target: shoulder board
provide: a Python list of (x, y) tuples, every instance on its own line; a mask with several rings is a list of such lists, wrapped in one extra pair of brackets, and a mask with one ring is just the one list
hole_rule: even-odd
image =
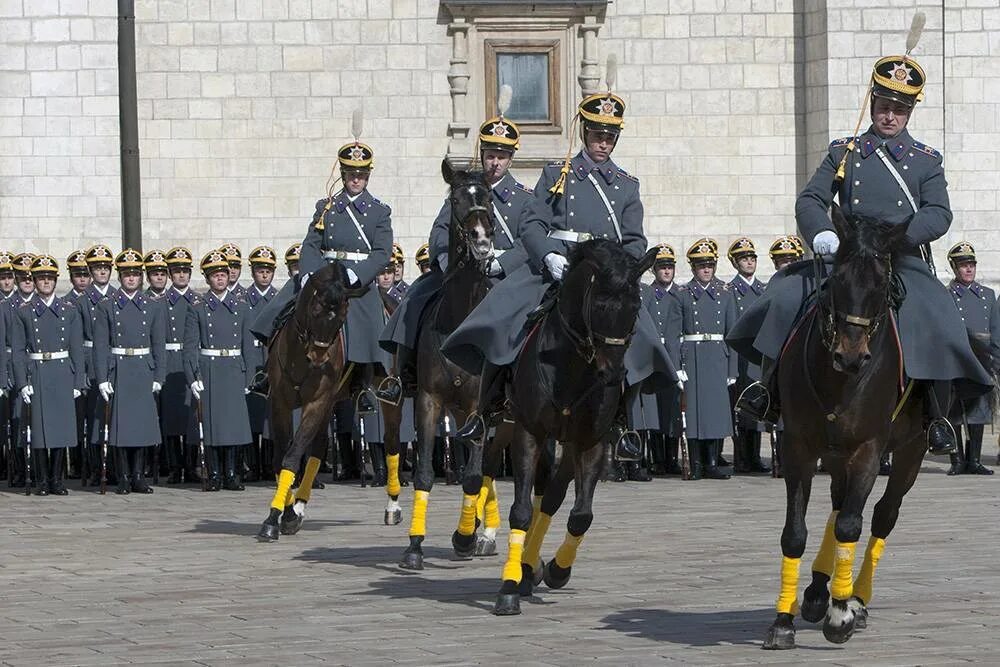
[(372, 196), (372, 200), (373, 204), (376, 204), (390, 211), (391, 211), (391, 207), (387, 204)]
[(20, 309), (24, 309), (28, 307), (33, 307), (34, 304), (33, 301), (26, 301), (28, 302), (23, 302), (18, 305), (17, 308)]
[(60, 301), (63, 306), (67, 308), (76, 309), (77, 305), (75, 301), (69, 298), (61, 298)]
[(320, 214), (314, 225), (315, 229), (322, 231), (325, 229), (325, 209), (329, 200), (327, 199), (319, 199), (316, 204), (316, 212)]
[(619, 175), (629, 178), (629, 179), (638, 183), (640, 179), (630, 174), (625, 170), (618, 166), (618, 171)]
[(937, 159), (942, 159), (942, 154), (935, 149), (920, 142), (914, 141), (912, 145), (914, 149)]
[(857, 138), (854, 137), (843, 137), (835, 140), (830, 143), (829, 148), (833, 148), (846, 146), (846, 145)]
[(534, 193), (533, 189), (526, 186), (515, 180), (515, 187), (529, 194), (533, 194)]

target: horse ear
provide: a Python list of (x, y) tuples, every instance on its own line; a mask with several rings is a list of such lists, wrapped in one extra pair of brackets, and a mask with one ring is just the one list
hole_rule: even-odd
[(642, 256), (632, 268), (629, 275), (630, 282), (635, 283), (639, 282), (644, 273), (652, 268), (660, 249), (659, 246), (653, 246)]
[(456, 173), (447, 158), (443, 158), (441, 167), (443, 179), (450, 185), (454, 182), (455, 174)]
[(831, 209), (831, 221), (839, 238), (842, 240), (846, 238), (850, 235), (851, 228), (850, 224), (844, 215), (841, 208), (837, 203), (833, 203)]

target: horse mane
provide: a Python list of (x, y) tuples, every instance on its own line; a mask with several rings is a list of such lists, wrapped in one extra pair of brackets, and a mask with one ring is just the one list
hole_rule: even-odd
[(316, 294), (324, 294), (324, 301), (326, 305), (341, 303), (345, 298), (345, 290), (349, 282), (346, 267), (340, 262), (332, 262), (325, 265), (311, 275), (304, 289), (312, 288), (312, 292), (309, 296)]
[(846, 223), (851, 233), (841, 234), (841, 241), (836, 258), (836, 265), (853, 276), (855, 281), (859, 283), (871, 282), (885, 278), (882, 269), (883, 261), (891, 256), (901, 238), (899, 234), (900, 226), (871, 217), (858, 215), (847, 218)]
[(594, 283), (597, 288), (595, 292), (594, 315), (613, 315), (620, 312), (623, 306), (637, 306), (640, 301), (639, 287), (630, 277), (631, 270), (636, 261), (619, 243), (605, 239), (593, 239), (575, 245), (569, 254), (569, 269), (570, 273), (582, 263), (588, 263), (594, 269)]

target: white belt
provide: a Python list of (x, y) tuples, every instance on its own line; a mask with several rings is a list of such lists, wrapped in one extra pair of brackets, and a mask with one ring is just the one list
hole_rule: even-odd
[(494, 249), (493, 252), (493, 256), (495, 257), (499, 257), (505, 253), (507, 251), (504, 249)]
[(720, 334), (692, 334), (690, 335), (683, 335), (681, 339), (684, 342), (706, 342), (710, 341), (717, 342), (723, 342), (725, 339), (724, 335)]
[(134, 356), (140, 356), (150, 354), (151, 350), (150, 348), (129, 348), (111, 347), (111, 353), (118, 356), (125, 356), (129, 357)]
[(94, 342), (92, 341), (84, 340), (82, 344), (83, 344), (83, 347), (92, 348), (94, 347)]
[(339, 250), (328, 250), (323, 253), (323, 257), (328, 260), (337, 260), (364, 261), (369, 257), (369, 253), (345, 251)]
[(37, 361), (43, 361), (64, 359), (69, 357), (69, 352), (66, 350), (57, 350), (59, 351), (29, 353), (28, 356), (30, 360)]
[(588, 241), (594, 238), (591, 233), (583, 232), (578, 232), (571, 230), (550, 230), (547, 235), (549, 238), (576, 243)]
[(213, 357), (232, 357), (241, 356), (242, 352), (242, 348), (232, 348), (214, 349), (204, 348), (199, 351), (202, 356)]
[(181, 351), (183, 348), (183, 343), (177, 342), (171, 343), (169, 342), (165, 344), (165, 349), (168, 351)]

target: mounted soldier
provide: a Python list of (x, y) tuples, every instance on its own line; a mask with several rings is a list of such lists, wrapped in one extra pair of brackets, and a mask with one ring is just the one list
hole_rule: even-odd
[[(835, 194), (846, 218), (860, 216), (907, 226), (905, 247), (893, 253), (892, 270), (901, 288), (896, 290), (898, 329), (906, 376), (918, 382), (916, 395), (924, 401), (928, 449), (933, 455), (955, 452), (957, 439), (946, 418), (954, 380), (968, 397), (983, 394), (992, 386), (992, 378), (974, 354), (959, 313), (947, 291), (934, 275), (930, 243), (948, 232), (952, 219), (941, 153), (911, 137), (906, 127), (918, 102), (922, 100), (926, 78), (924, 70), (908, 53), (917, 40), (913, 37), (905, 55), (881, 57), (874, 65), (866, 98), (872, 123), (866, 132), (833, 141), (823, 161), (796, 201), (796, 220), (801, 233), (817, 255), (832, 258), (841, 243), (828, 214)], [(803, 299), (813, 290), (812, 266), (776, 273), (763, 297), (743, 316), (730, 337), (731, 344), (750, 359), (762, 359), (762, 381), (747, 388), (736, 407), (753, 419), (776, 422), (780, 397), (776, 393), (776, 363), (785, 342), (803, 308)]]
[[(495, 284), (508, 276), (527, 261), (527, 256), (518, 239), (536, 204), (532, 191), (517, 181), (508, 171), (520, 146), (520, 129), (515, 123), (504, 117), (509, 101), (501, 100), (500, 115), (484, 121), (479, 128), (477, 158), (481, 163), (486, 180), (491, 189), (491, 211), (495, 225), (493, 238), (494, 256), (489, 265), (488, 274)], [(415, 349), (422, 318), (426, 306), (441, 289), (447, 268), (449, 244), (449, 229), (452, 213), (451, 202), (446, 200), (432, 226), (426, 253), (432, 269), (414, 282), (407, 291), (407, 297), (395, 311), (386, 326), (380, 342), (385, 350), (396, 355), (397, 373), (376, 393), (380, 400), (397, 403), (402, 395), (413, 396), (416, 390), (416, 372)], [(478, 375), (479, 367), (472, 372)]]

